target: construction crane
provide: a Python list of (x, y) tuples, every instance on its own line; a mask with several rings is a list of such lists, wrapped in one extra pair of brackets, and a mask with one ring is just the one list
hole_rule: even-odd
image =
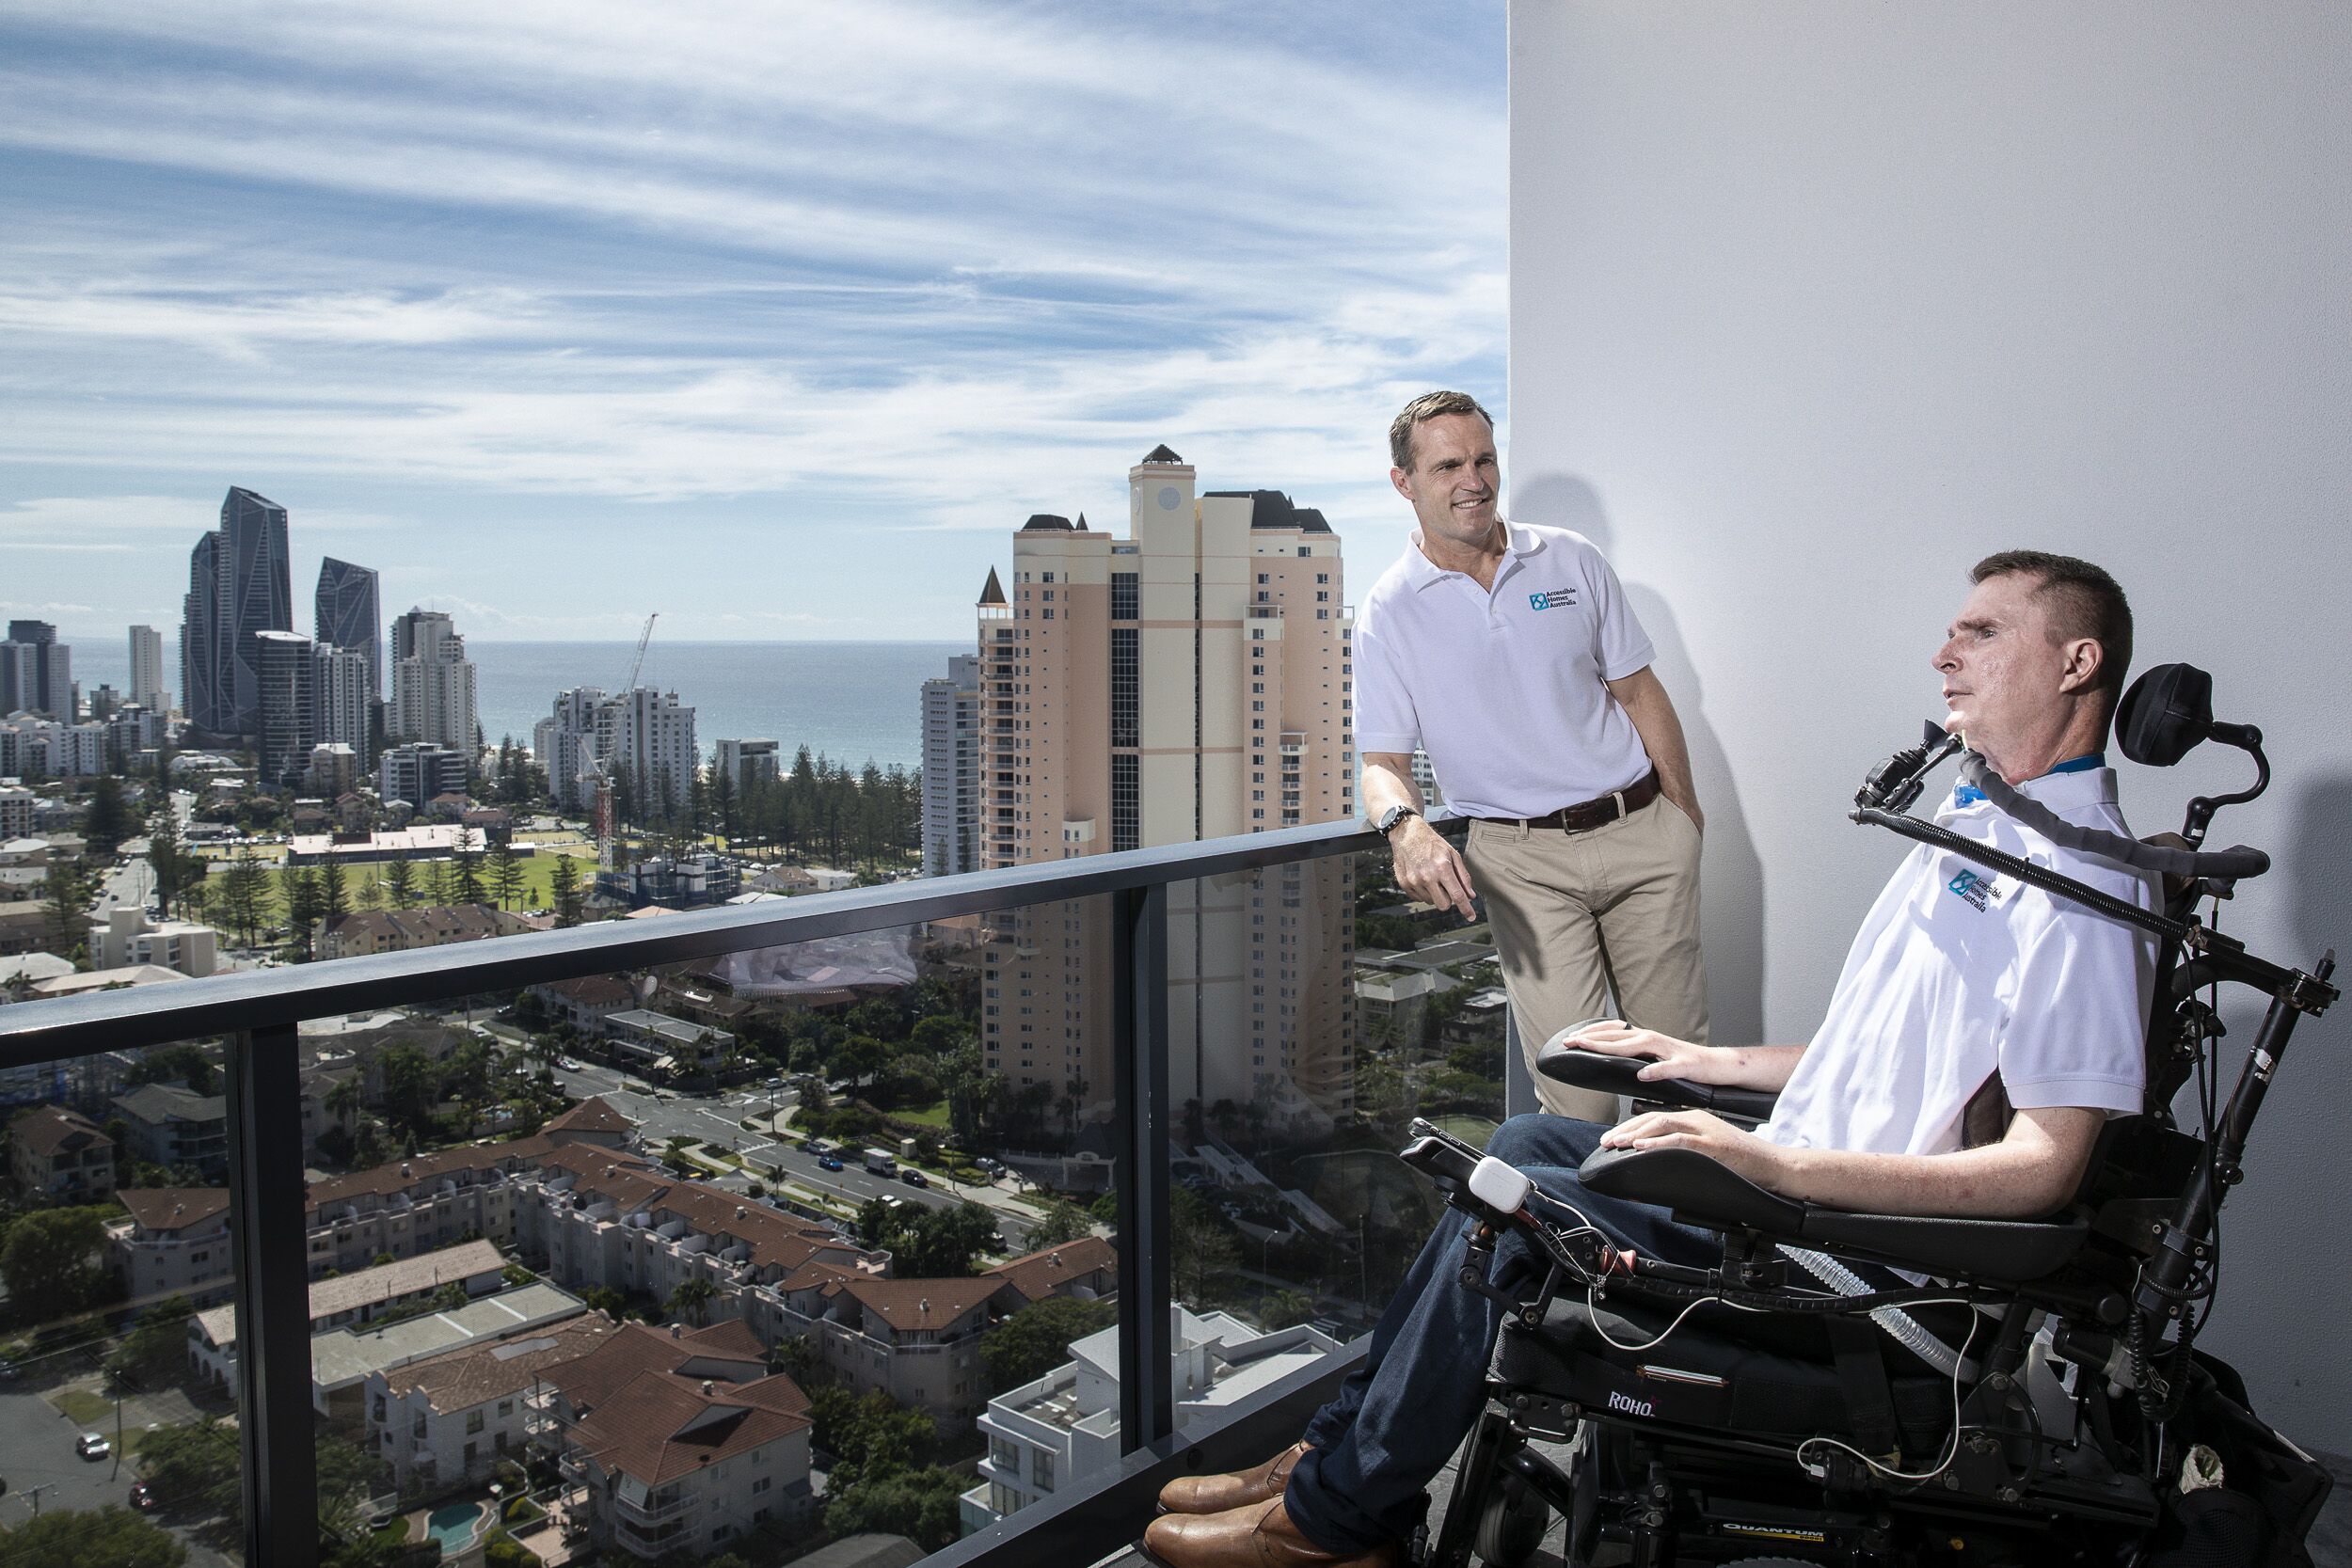
[(620, 689), (625, 693), (635, 689), (653, 629), (658, 617), (658, 611), (649, 614), (643, 629), (628, 676)]
[[(592, 804), (592, 830), (598, 845), (598, 865), (601, 872), (614, 871), (614, 844), (616, 830), (610, 759), (599, 759), (596, 769), (597, 779)], [(631, 665), (619, 693), (623, 698), (635, 689), (659, 611), (648, 615), (637, 644)]]

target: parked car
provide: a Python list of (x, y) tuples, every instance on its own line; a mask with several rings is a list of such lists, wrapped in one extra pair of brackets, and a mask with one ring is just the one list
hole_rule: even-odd
[(22, 1369), (12, 1361), (0, 1356), (0, 1381), (14, 1381), (22, 1376)]
[(151, 1512), (160, 1506), (160, 1499), (149, 1483), (142, 1481), (134, 1485), (129, 1494), (129, 1504), (135, 1510), (140, 1512)]
[(820, 1169), (832, 1172), (842, 1172), (845, 1168), (844, 1164), (838, 1156), (831, 1154), (819, 1156), (818, 1163)]
[(103, 1434), (94, 1432), (86, 1432), (79, 1435), (76, 1445), (76, 1452), (85, 1459), (103, 1460), (111, 1455), (111, 1441)]
[(975, 1165), (992, 1178), (1001, 1177), (1005, 1172), (1006, 1168), (1000, 1161), (989, 1156), (978, 1156), (973, 1162)]
[(902, 1168), (898, 1173), (899, 1180), (906, 1184), (918, 1188), (928, 1188), (930, 1184), (923, 1173), (913, 1168)]

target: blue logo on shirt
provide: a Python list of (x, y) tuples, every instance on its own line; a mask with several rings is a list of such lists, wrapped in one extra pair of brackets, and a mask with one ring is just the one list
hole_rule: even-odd
[(1947, 889), (1979, 911), (1986, 910), (1994, 894), (1994, 887), (1992, 881), (1972, 870), (1962, 870), (1947, 885)]
[(1564, 608), (1571, 606), (1576, 602), (1573, 589), (1556, 589), (1533, 593), (1529, 596), (1533, 610), (1542, 611), (1551, 608)]

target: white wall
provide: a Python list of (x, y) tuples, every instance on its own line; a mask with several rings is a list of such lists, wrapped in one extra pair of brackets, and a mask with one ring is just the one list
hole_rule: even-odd
[[(1632, 590), (1692, 736), (1709, 823), (1708, 944), (1718, 1038), (1803, 1039), (1817, 1020), (1857, 917), (1903, 846), (1840, 815), (1863, 771), (1941, 710), (1928, 659), (1978, 558), (1999, 547), (2049, 547), (2102, 562), (2126, 585), (2138, 617), (2139, 666), (2185, 658), (2214, 671), (2220, 714), (2262, 725), (2280, 777), (2263, 802), (2222, 814), (2217, 839), (2269, 847), (2280, 864), (2225, 911), (2224, 925), (2270, 956), (2308, 965), (2324, 946), (2352, 944), (2352, 740), (2343, 705), (2352, 663), (2352, 237), (2347, 236), (2352, 7), (2120, 0), (2000, 8), (1937, 0), (1740, 0), (1712, 5), (1513, 0), (1511, 495), (1517, 516), (1580, 528), (1610, 551)], [(2265, 1414), (2310, 1442), (2352, 1451), (2351, 1253), (2349, 1006), (2296, 1035), (2227, 1217), (2228, 1275), (2210, 1345), (2241, 1366)], [(2125, 805), (2141, 832), (2175, 825), (2189, 792), (2239, 779), (2242, 758), (2212, 747), (2169, 774), (2125, 768)]]

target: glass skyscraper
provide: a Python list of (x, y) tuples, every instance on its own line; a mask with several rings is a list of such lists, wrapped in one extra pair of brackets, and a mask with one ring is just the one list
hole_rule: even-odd
[(373, 569), (327, 557), (323, 561), (315, 593), (314, 641), (319, 644), (365, 653), (367, 660), (368, 699), (376, 700), (384, 691), (378, 574)]
[(259, 732), (261, 699), (258, 635), (264, 631), (292, 632), (286, 509), (249, 490), (232, 486), (223, 502), (220, 527), (200, 539), (191, 556), (190, 587), (183, 605), (183, 693), (189, 721), (200, 729), (221, 736), (253, 736)]

